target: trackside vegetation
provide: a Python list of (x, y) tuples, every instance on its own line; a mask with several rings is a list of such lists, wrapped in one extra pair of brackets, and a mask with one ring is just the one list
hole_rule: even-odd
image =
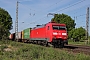
[(89, 38), (89, 43), (88, 40), (82, 40), (78, 42), (79, 41), (75, 42), (72, 40), (68, 40), (69, 44), (78, 45), (85, 45), (90, 46), (90, 35)]
[(63, 51), (61, 48), (61, 50), (59, 49), (55, 49), (51, 47), (45, 47), (37, 45), (29, 44), (28, 44), (17, 42), (7, 40), (3, 40), (1, 41), (0, 39), (0, 60), (90, 60), (90, 56), (82, 54), (82, 53), (75, 54), (75, 53)]
[(12, 18), (8, 12), (9, 11), (7, 11), (4, 9), (0, 7), (0, 40), (3, 39), (7, 39), (10, 33), (9, 31), (11, 30), (13, 26), (12, 25), (13, 21), (12, 23)]

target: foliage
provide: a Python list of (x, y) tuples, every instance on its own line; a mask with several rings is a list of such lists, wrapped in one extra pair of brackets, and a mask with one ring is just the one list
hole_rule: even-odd
[(74, 20), (69, 16), (65, 14), (56, 14), (55, 13), (54, 18), (53, 17), (51, 21), (54, 21), (58, 23), (62, 23), (66, 24), (67, 30), (69, 31), (73, 29), (74, 27), (75, 29), (75, 25), (76, 25)]
[[(90, 60), (90, 57), (87, 55), (81, 54), (83, 53), (75, 54), (71, 52), (67, 52), (62, 50), (63, 49), (59, 50), (61, 49), (56, 49), (49, 47), (45, 47), (37, 45), (30, 44), (18, 43), (19, 42), (6, 41), (2, 40), (1, 42), (0, 40), (0, 45), (3, 46), (7, 46), (2, 48), (3, 50), (0, 50), (0, 60)], [(8, 48), (12, 50), (10, 51), (5, 51), (4, 52), (4, 48)]]
[(69, 30), (69, 35), (68, 35), (70, 39), (72, 36), (73, 39), (80, 40), (84, 40), (85, 38), (85, 29), (81, 27), (80, 28), (72, 29), (70, 32)]
[(88, 44), (88, 41), (86, 41), (74, 42), (71, 40), (69, 40), (69, 44), (76, 45), (83, 45), (90, 46), (90, 39)]
[(0, 39), (2, 39), (8, 36), (9, 34), (9, 30), (13, 29), (12, 28), (12, 19), (10, 15), (7, 11), (2, 8), (0, 8)]

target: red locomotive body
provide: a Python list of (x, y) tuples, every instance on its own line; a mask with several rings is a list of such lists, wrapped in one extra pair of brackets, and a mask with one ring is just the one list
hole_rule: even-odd
[(46, 42), (51, 44), (55, 46), (55, 45), (60, 46), (64, 46), (65, 43), (68, 44), (67, 37), (67, 32), (66, 25), (64, 24), (59, 24), (54, 22), (50, 22), (44, 25), (38, 26), (32, 29), (31, 32), (30, 36), (30, 40), (41, 41), (46, 41)]
[(42, 25), (43, 26), (39, 26), (32, 29), (31, 32), (30, 36), (31, 40), (44, 40), (46, 37), (46, 27)]

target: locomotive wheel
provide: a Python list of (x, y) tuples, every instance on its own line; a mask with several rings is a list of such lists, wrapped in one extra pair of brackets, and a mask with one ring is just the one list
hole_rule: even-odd
[(54, 48), (58, 48), (59, 46), (58, 42), (54, 42), (53, 45)]
[(44, 46), (48, 47), (46, 46), (48, 46), (48, 42), (46, 40)]
[(64, 43), (65, 42), (61, 41), (59, 47), (62, 48), (64, 47)]
[(57, 44), (55, 42), (53, 46), (55, 48), (57, 48)]

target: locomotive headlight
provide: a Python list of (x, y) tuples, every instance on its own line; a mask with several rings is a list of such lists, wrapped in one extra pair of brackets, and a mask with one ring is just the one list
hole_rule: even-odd
[(62, 35), (66, 35), (66, 33), (62, 33)]
[(57, 32), (53, 32), (53, 35), (57, 35)]

